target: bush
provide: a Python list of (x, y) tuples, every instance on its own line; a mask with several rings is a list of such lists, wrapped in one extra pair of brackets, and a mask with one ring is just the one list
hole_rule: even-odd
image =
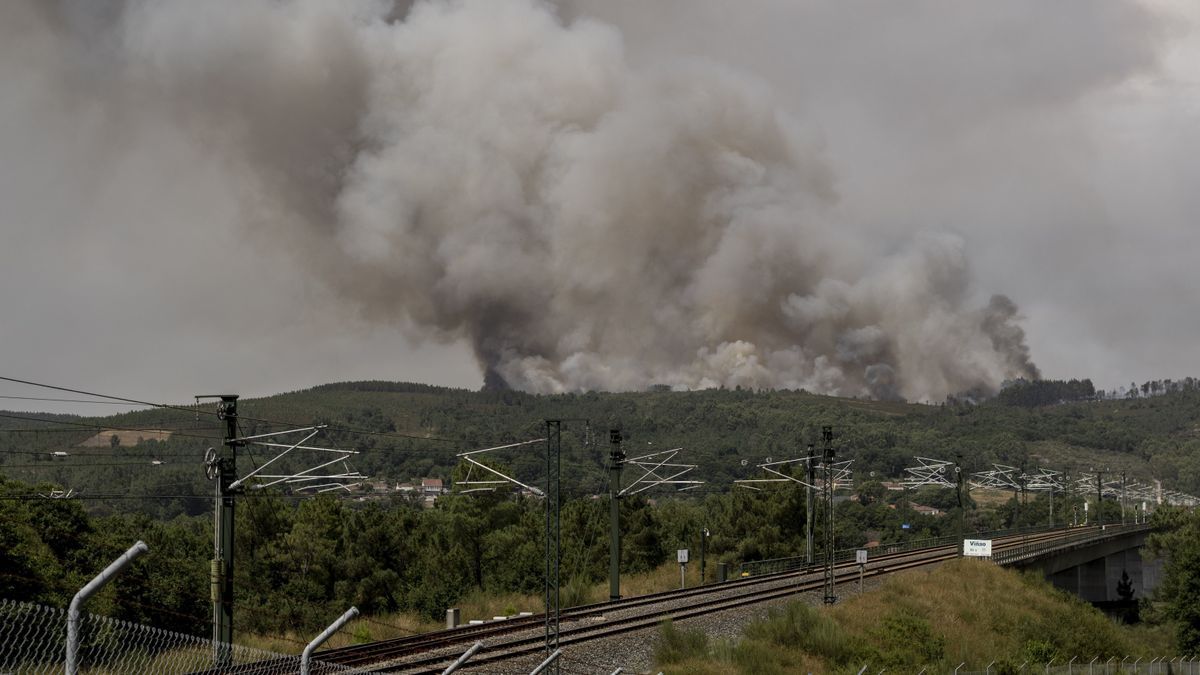
[(662, 623), (660, 631), (660, 640), (655, 650), (655, 658), (657, 663), (666, 665), (678, 663), (691, 659), (705, 659), (708, 655), (708, 639), (706, 634), (697, 630), (681, 630), (675, 627), (669, 619)]

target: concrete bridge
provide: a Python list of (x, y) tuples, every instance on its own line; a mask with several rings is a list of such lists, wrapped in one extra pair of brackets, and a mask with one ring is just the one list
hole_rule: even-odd
[(1108, 603), (1122, 600), (1117, 590), (1123, 574), (1127, 574), (1136, 598), (1148, 597), (1158, 585), (1162, 572), (1162, 560), (1143, 560), (1141, 550), (1151, 530), (1151, 525), (1115, 525), (1093, 528), (1065, 538), (1002, 551), (993, 558), (996, 563), (1018, 569), (1039, 571), (1056, 587), (1075, 594), (1085, 601), (1096, 603)]

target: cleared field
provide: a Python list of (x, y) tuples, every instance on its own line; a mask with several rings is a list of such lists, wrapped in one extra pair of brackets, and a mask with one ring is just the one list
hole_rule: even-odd
[(164, 442), (170, 439), (172, 432), (165, 430), (140, 430), (136, 431), (104, 429), (80, 443), (80, 447), (96, 448), (103, 447), (109, 447), (113, 445), (112, 438), (117, 436), (118, 440), (117, 446), (134, 446), (143, 441), (152, 440)]

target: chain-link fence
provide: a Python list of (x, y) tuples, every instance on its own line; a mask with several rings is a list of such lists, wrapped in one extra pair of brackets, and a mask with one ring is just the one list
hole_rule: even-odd
[[(1033, 664), (1028, 662), (1015, 666), (1008, 664), (998, 665), (994, 663), (982, 669), (980, 665), (975, 665), (971, 671), (964, 667), (946, 671), (955, 675), (1006, 675), (1012, 673), (1025, 675), (1200, 675), (1200, 660), (1196, 660), (1191, 657), (1164, 657), (1151, 659), (1126, 657), (1122, 659), (1111, 658), (1104, 660), (1098, 658), (1088, 661), (1077, 659), (1071, 662), (1053, 662), (1049, 664)], [(929, 675), (938, 672), (931, 668), (922, 672)], [(864, 674), (873, 673), (873, 669), (867, 668)]]
[[(94, 675), (141, 673), (157, 675), (180, 675), (186, 673), (239, 673), (259, 675), (285, 675), (299, 673), (300, 657), (222, 643), (93, 614), (82, 613), (78, 656), (79, 672)], [(24, 675), (59, 674), (65, 671), (67, 611), (30, 603), (0, 600), (0, 675)], [(369, 671), (311, 660), (310, 667), (313, 674), (364, 673)], [(214, 669), (215, 647), (219, 647), (228, 665)]]

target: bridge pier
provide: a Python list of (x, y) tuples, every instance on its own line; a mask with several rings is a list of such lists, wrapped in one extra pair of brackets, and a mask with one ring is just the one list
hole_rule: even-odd
[(1160, 582), (1162, 574), (1162, 560), (1144, 560), (1141, 554), (1147, 532), (1143, 530), (1080, 546), (1046, 553), (1035, 558), (1015, 563), (1017, 568), (1039, 571), (1056, 587), (1074, 594), (1090, 603), (1112, 603), (1122, 600), (1117, 590), (1123, 574), (1128, 574), (1136, 600), (1151, 595)]

